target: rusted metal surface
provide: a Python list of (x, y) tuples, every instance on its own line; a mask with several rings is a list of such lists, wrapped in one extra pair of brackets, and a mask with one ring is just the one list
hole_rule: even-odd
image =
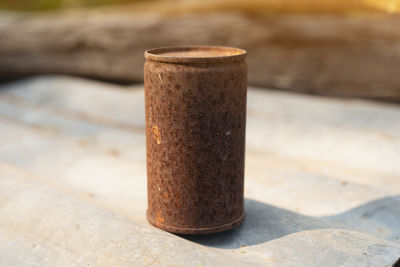
[(146, 136), (148, 191), (148, 204), (147, 217), (149, 222), (155, 226), (174, 233), (193, 234), (201, 234), (217, 232), (232, 228), (240, 224), (244, 218), (243, 194), (247, 78), (246, 51), (239, 49), (224, 47), (194, 46), (153, 49), (145, 52), (146, 62), (144, 67), (146, 118)]

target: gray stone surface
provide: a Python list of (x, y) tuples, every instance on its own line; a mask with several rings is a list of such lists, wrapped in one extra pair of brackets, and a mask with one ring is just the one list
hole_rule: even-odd
[(248, 266), (391, 266), (400, 256), (400, 106), (356, 100), (343, 100), (297, 95), (250, 88), (248, 95), (248, 109), (245, 192), (246, 219), (241, 226), (228, 232), (204, 236), (173, 235), (149, 226), (145, 220), (146, 190), (143, 86), (120, 87), (92, 81), (62, 76), (43, 76), (0, 86), (0, 222), (0, 266), (80, 266), (84, 265), (107, 266)]

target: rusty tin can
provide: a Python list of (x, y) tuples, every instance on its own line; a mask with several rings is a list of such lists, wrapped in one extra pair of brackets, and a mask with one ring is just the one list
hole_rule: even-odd
[(183, 47), (169, 47), (147, 50), (145, 54), (146, 61), (144, 67), (147, 167), (148, 191), (148, 202), (147, 219), (152, 225), (170, 232), (186, 234), (202, 234), (218, 232), (233, 228), (241, 223), (244, 218), (244, 201), (243, 196), (247, 79), (246, 51), (238, 48), (211, 46), (187, 46)]

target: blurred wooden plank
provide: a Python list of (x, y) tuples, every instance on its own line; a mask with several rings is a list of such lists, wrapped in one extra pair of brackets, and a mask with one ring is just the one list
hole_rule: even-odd
[(240, 11), (253, 14), (262, 14), (267, 12), (274, 13), (339, 13), (343, 14), (354, 13), (370, 13), (374, 12), (379, 13), (391, 13), (398, 12), (400, 7), (400, 0), (338, 0), (334, 1), (328, 0), (311, 1), (307, 0), (289, 0), (284, 1), (268, 0), (248, 0), (244, 2), (240, 0), (205, 0), (201, 1), (195, 0), (150, 0), (145, 2), (138, 0), (94, 0), (90, 2), (82, 0), (54, 0), (50, 2), (38, 2), (34, 0), (24, 0), (23, 2), (7, 1), (0, 3), (0, 9), (6, 9), (30, 11), (39, 10), (70, 10), (95, 7), (109, 10), (118, 9), (122, 9), (128, 12), (145, 12), (154, 9), (162, 13), (171, 13), (215, 11)]
[[(189, 44), (211, 44), (236, 46), (248, 49), (249, 81), (252, 85), (318, 94), (361, 97), (395, 101), (400, 101), (400, 82), (396, 70), (400, 63), (399, 40), (400, 19), (398, 15), (370, 14), (362, 15), (324, 14), (284, 14), (264, 16), (253, 16), (237, 13), (164, 14), (160, 12), (140, 14), (136, 12), (130, 13), (124, 10), (68, 13), (39, 15), (31, 14), (3, 14), (0, 18), (0, 79), (33, 74), (53, 73), (70, 74), (123, 82), (135, 82), (143, 80), (143, 50), (158, 46)], [(157, 10), (156, 6), (145, 10)]]

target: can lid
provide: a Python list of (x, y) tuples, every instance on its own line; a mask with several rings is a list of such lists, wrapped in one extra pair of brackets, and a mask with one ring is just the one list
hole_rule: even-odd
[(237, 48), (221, 46), (205, 46), (200, 45), (196, 46), (176, 46), (156, 48), (152, 49), (146, 50), (144, 54), (146, 59), (149, 60), (161, 62), (184, 64), (193, 63), (221, 63), (230, 62), (241, 61), (245, 59), (247, 53), (245, 50)]

